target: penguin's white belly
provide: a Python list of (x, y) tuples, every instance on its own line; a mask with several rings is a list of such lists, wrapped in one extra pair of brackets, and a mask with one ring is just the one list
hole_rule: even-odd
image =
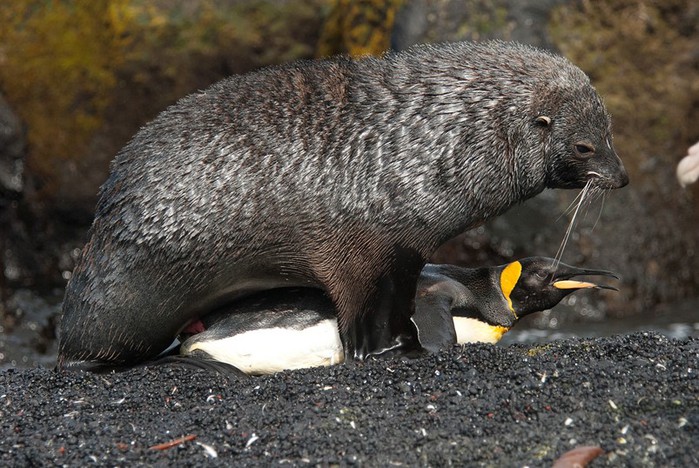
[(225, 338), (194, 343), (182, 352), (186, 354), (196, 350), (200, 350), (210, 355), (212, 359), (232, 365), (248, 374), (269, 374), (286, 370), (332, 365), (344, 362), (344, 351), (338, 331), (336, 319), (322, 321), (315, 325), (299, 330), (279, 328), (270, 328), (253, 330)]

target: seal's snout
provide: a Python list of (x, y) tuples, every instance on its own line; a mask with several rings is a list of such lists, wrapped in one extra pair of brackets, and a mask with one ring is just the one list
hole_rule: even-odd
[(629, 182), (629, 176), (621, 160), (613, 150), (596, 161), (590, 160), (591, 167), (586, 173), (588, 180), (593, 180), (594, 185), (601, 188), (608, 189), (617, 189), (626, 186)]
[(617, 164), (617, 169), (613, 174), (612, 172), (611, 183), (614, 185), (610, 188), (621, 188), (629, 184), (629, 177), (627, 172), (620, 158), (614, 152), (614, 158)]

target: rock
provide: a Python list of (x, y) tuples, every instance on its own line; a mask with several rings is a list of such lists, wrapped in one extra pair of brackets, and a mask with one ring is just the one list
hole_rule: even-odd
[(20, 120), (12, 110), (2, 94), (0, 94), (0, 210), (9, 200), (14, 200), (20, 197), (24, 187), (23, 177), (25, 150), (25, 140)]

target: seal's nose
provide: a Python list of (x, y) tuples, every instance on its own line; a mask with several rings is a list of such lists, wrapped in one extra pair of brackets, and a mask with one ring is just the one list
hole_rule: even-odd
[(621, 188), (625, 186), (629, 183), (629, 177), (627, 172), (620, 158), (615, 153), (615, 157), (618, 164), (618, 170), (615, 175), (614, 180), (614, 188)]
[(609, 145), (608, 150), (603, 151), (596, 163), (597, 165), (595, 171), (601, 180), (601, 186), (608, 189), (617, 189), (626, 186), (629, 182), (629, 177), (622, 161), (616, 152), (613, 146)]

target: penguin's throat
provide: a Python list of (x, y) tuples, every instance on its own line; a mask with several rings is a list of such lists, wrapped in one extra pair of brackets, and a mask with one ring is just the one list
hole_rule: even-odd
[(501, 339), (503, 335), (509, 331), (510, 327), (506, 327), (497, 325), (492, 325), (478, 319), (467, 317), (454, 316), (453, 320), (457, 337), (457, 344), (476, 343), (488, 343), (495, 344)]

